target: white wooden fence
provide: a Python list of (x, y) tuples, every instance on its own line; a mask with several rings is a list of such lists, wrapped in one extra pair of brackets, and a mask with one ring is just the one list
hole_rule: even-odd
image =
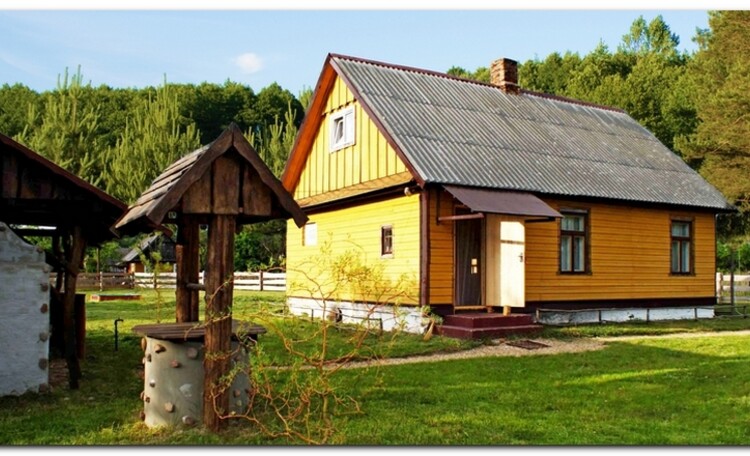
[(732, 287), (732, 275), (717, 272), (716, 277), (716, 293), (718, 303), (742, 302), (745, 303), (750, 302), (750, 275), (744, 274), (734, 274), (734, 283)]
[[(282, 292), (286, 290), (286, 272), (264, 272), (235, 272), (234, 277), (234, 289), (239, 290), (264, 291), (280, 291)], [(135, 288), (154, 288), (156, 279), (156, 288), (176, 288), (176, 273), (168, 273), (160, 273), (155, 277), (153, 273), (134, 273)], [(199, 283), (203, 285), (203, 271), (199, 275)]]

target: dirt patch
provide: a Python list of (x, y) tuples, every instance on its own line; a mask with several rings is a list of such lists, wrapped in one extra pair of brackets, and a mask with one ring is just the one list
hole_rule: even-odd
[(512, 346), (522, 348), (528, 350), (534, 350), (542, 348), (549, 347), (549, 345), (543, 343), (537, 342), (530, 340), (515, 340), (513, 341), (506, 342), (506, 344)]

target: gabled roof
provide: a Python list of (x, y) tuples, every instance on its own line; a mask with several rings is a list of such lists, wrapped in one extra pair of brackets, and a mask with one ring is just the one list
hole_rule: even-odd
[(83, 221), (82, 225), (83, 235), (89, 245), (95, 245), (107, 240), (117, 237), (111, 227), (128, 207), (122, 202), (5, 135), (0, 134), (0, 173), (2, 177), (0, 189), (0, 220), (9, 224), (43, 226), (68, 226), (78, 221)]
[(321, 120), (315, 109), (320, 98), (324, 100), (336, 75), (342, 79), (405, 164), (420, 185), (435, 184), (522, 191), (558, 196), (601, 198), (646, 203), (708, 208), (722, 211), (734, 209), (718, 191), (654, 136), (623, 111), (523, 90), (517, 95), (505, 93), (499, 87), (435, 72), (332, 54), (327, 57), (311, 106), (284, 174), (283, 181), (286, 188), (294, 187), (309, 147), (304, 142), (304, 128), (317, 129)]
[[(237, 125), (232, 123), (218, 138), (211, 143), (188, 154), (176, 161), (166, 169), (154, 180), (152, 184), (128, 210), (114, 226), (125, 233), (154, 231), (148, 227), (162, 224), (168, 212), (179, 211), (179, 204), (184, 194), (210, 170), (212, 164), (220, 157), (233, 151), (256, 172), (263, 184), (269, 188), (277, 203), (275, 212), (271, 218), (292, 218), (299, 227), (307, 221), (307, 217), (247, 141)], [(237, 224), (263, 221), (255, 217), (240, 214), (237, 218)]]

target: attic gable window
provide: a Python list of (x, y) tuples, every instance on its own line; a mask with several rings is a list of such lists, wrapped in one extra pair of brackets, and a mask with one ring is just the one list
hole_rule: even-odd
[(348, 107), (331, 114), (330, 118), (329, 129), (330, 134), (329, 147), (330, 153), (346, 147), (355, 144), (355, 116), (353, 106)]

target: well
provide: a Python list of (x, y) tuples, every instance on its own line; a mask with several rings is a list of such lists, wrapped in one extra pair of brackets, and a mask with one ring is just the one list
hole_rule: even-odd
[[(202, 425), (204, 393), (204, 363), (205, 348), (204, 344), (205, 328), (201, 325), (194, 323), (161, 324), (139, 325), (133, 328), (134, 332), (144, 337), (141, 342), (144, 353), (144, 389), (140, 396), (145, 406), (141, 416), (148, 427), (166, 426), (170, 427)], [(233, 380), (229, 389), (229, 411), (219, 413), (240, 415), (247, 412), (252, 392), (249, 375), (250, 371), (248, 345), (256, 342), (258, 335), (267, 332), (263, 327), (244, 322), (232, 321), (232, 333), (230, 370), (233, 374)]]
[[(221, 422), (218, 410), (228, 411), (234, 395), (223, 386), (223, 380), (231, 370), (232, 309), (234, 265), (234, 238), (241, 226), (271, 220), (292, 218), (300, 228), (308, 218), (249, 143), (237, 125), (231, 124), (218, 138), (208, 145), (183, 156), (162, 172), (116, 224), (116, 229), (125, 234), (153, 231), (155, 227), (171, 235), (171, 229), (162, 224), (176, 226), (176, 322), (191, 327), (199, 322), (199, 293), (203, 290), (205, 299), (203, 345), (206, 355), (203, 360), (203, 426), (214, 431), (219, 431)], [(207, 228), (205, 283), (199, 283), (200, 254), (200, 228), (204, 224)], [(171, 409), (175, 403), (159, 403)]]

